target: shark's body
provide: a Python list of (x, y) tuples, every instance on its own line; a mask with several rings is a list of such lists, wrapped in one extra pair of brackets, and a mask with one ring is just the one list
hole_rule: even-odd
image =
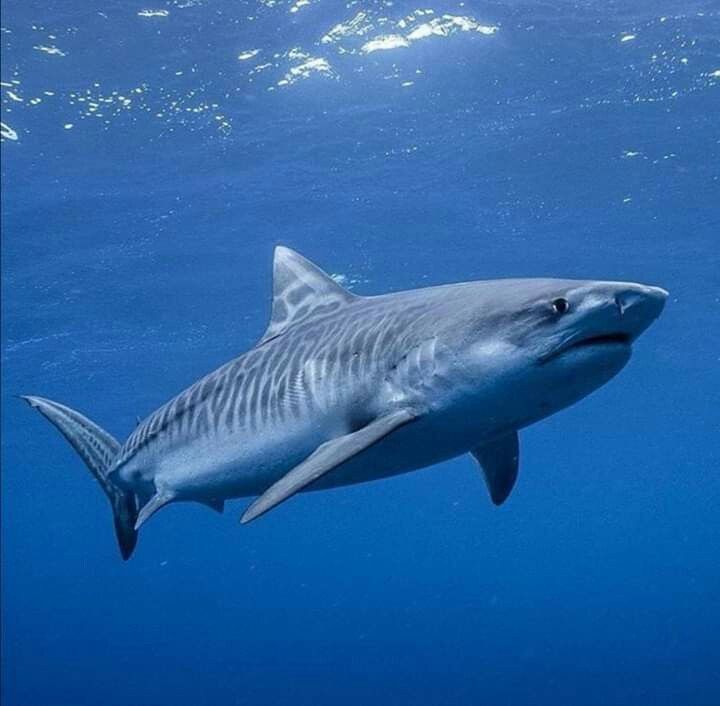
[(244, 522), (256, 517), (298, 491), (344, 485), (404, 473), (471, 451), (481, 464), (494, 502), (503, 503), (515, 482), (518, 458), (517, 430), (577, 401), (615, 375), (629, 359), (631, 342), (661, 312), (666, 292), (636, 284), (543, 279), (472, 282), (363, 298), (346, 291), (313, 265), (289, 249), (277, 248), (275, 257), (273, 314), (266, 334), (254, 348), (195, 383), (144, 420), (122, 446), (89, 420), (62, 405), (37, 397), (25, 398), (56, 424), (86, 461), (113, 504), (119, 540), (126, 559), (135, 545), (137, 528), (155, 511), (171, 501), (198, 501), (221, 511), (225, 499), (263, 494), (244, 515)]

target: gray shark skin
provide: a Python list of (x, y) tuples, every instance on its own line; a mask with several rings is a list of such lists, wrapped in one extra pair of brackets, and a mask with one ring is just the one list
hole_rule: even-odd
[(112, 504), (120, 550), (126, 560), (135, 548), (138, 528), (157, 510), (170, 502), (195, 501), (222, 512), (225, 499), (259, 495), (242, 517), (243, 523), (252, 520), (299, 491), (324, 489), (401, 474), (470, 452), (480, 465), (493, 502), (499, 506), (508, 498), (517, 477), (519, 450), (517, 431), (580, 400), (615, 376), (629, 360), (634, 340), (661, 314), (668, 293), (663, 289), (633, 283), (551, 279), (511, 279), (462, 283), (367, 297), (348, 292), (309, 261), (286, 247), (275, 249), (272, 317), (266, 333), (254, 348), (201, 379), (143, 420), (122, 445), (84, 416), (56, 402), (30, 395), (23, 398), (53, 423), (80, 454)]

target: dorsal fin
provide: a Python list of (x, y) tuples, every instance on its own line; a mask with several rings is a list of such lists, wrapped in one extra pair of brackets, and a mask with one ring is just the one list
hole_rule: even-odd
[(313, 316), (331, 312), (353, 301), (357, 297), (343, 288), (328, 275), (315, 265), (296, 252), (284, 246), (277, 246), (274, 252), (273, 275), (273, 296), (271, 320), (260, 344), (279, 335), (290, 326)]

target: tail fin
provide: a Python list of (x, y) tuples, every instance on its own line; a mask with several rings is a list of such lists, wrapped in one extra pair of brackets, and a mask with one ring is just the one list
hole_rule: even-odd
[(137, 541), (137, 533), (134, 527), (138, 515), (137, 498), (133, 493), (128, 493), (112, 483), (108, 475), (121, 446), (115, 438), (81, 414), (61, 404), (37, 396), (21, 396), (29, 405), (36, 409), (56, 427), (82, 458), (110, 501), (113, 510), (115, 530), (122, 557), (126, 560), (131, 556)]

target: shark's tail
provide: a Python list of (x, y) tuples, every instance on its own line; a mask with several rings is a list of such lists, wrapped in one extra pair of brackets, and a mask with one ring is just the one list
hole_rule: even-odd
[(134, 528), (138, 513), (138, 501), (135, 494), (125, 491), (114, 484), (109, 477), (109, 472), (120, 450), (120, 445), (114, 437), (79, 413), (59, 403), (36, 396), (21, 396), (29, 405), (36, 409), (58, 429), (82, 458), (110, 501), (113, 510), (115, 530), (122, 557), (126, 560), (131, 556), (137, 541), (137, 532)]

